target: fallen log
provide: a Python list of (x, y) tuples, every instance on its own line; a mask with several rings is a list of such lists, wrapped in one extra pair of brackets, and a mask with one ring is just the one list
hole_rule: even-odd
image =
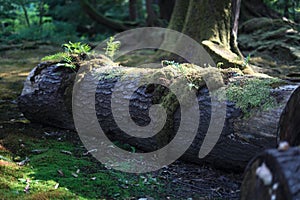
[[(208, 163), (218, 168), (233, 170), (243, 170), (251, 158), (265, 149), (276, 147), (278, 125), (282, 111), (285, 107), (287, 101), (291, 101), (296, 96), (300, 94), (300, 90), (295, 89), (299, 86), (288, 83), (280, 83), (280, 86), (274, 86), (267, 90), (277, 105), (266, 109), (258, 107), (241, 108), (236, 106), (237, 102), (225, 101), (226, 115), (223, 129), (218, 138), (214, 140), (218, 143), (209, 145), (214, 147), (205, 158), (199, 157), (199, 151), (207, 136), (212, 116), (212, 109), (222, 109), (222, 105), (211, 105), (217, 103), (212, 100), (210, 93), (205, 83), (199, 81), (197, 92), (198, 111), (199, 116), (197, 133), (193, 142), (181, 158), (187, 161), (201, 164)], [(130, 145), (145, 152), (151, 152), (169, 144), (176, 136), (176, 132), (179, 130), (182, 114), (175, 96), (167, 96), (170, 92), (168, 88), (152, 84), (139, 87), (131, 96), (124, 95), (123, 99), (130, 99), (129, 110), (132, 120), (140, 127), (149, 125), (151, 121), (149, 115), (151, 104), (164, 103), (168, 106), (166, 124), (159, 133), (151, 137), (144, 138), (131, 135), (121, 129), (116, 122), (111, 107), (111, 100), (115, 85), (121, 80), (125, 80), (124, 88), (136, 87), (138, 83), (131, 79), (127, 79), (126, 67), (118, 66), (114, 68), (106, 67), (102, 61), (97, 60), (83, 63), (81, 67), (89, 68), (91, 66), (98, 65), (100, 70), (98, 83), (95, 96), (95, 106), (98, 121), (102, 129), (110, 140), (116, 140)], [(18, 99), (18, 107), (30, 121), (67, 129), (75, 129), (72, 113), (72, 92), (76, 72), (57, 63), (42, 63), (34, 68), (26, 80), (22, 94)], [(143, 70), (130, 68), (128, 71), (135, 73), (135, 77), (140, 77), (142, 72), (144, 77), (148, 76), (153, 78), (153, 74), (163, 75), (163, 78), (157, 78), (168, 84), (170, 81), (166, 78), (171, 74), (167, 71), (159, 71), (160, 69)], [(224, 74), (226, 85), (246, 84), (247, 80), (251, 80), (255, 77), (247, 76), (242, 76), (233, 71)], [(129, 106), (125, 105), (114, 111), (121, 119), (126, 111), (122, 108)], [(86, 100), (82, 99), (81, 103), (73, 107), (91, 106)], [(85, 119), (84, 110), (81, 117), (89, 125), (90, 121)], [(250, 94), (249, 98), (257, 92), (259, 88), (254, 88), (254, 94)], [(193, 119), (191, 119), (188, 126), (194, 126)], [(76, 96), (84, 98), (85, 93)], [(183, 137), (182, 144), (187, 139)], [(191, 108), (190, 113), (195, 111)], [(195, 79), (200, 80), (201, 76)], [(96, 80), (92, 79), (91, 84)]]
[(278, 135), (280, 141), (286, 141), (292, 146), (299, 146), (300, 144), (300, 97), (299, 92), (300, 94), (300, 86), (292, 95), (288, 102), (287, 103), (281, 115), (279, 124)]
[(299, 147), (294, 147), (286, 150), (270, 149), (262, 153), (250, 162), (245, 172), (244, 179), (241, 188), (241, 200), (254, 200), (252, 199), (261, 200), (269, 199), (284, 200), (293, 200), (300, 199), (300, 151)]

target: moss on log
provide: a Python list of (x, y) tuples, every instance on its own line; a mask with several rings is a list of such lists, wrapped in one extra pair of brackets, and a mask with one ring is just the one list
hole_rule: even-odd
[[(201, 68), (189, 64), (185, 65), (172, 64), (161, 68), (133, 68), (119, 66), (102, 58), (83, 62), (80, 66), (86, 69), (91, 68), (91, 72), (96, 75), (98, 83), (95, 96), (97, 118), (99, 123), (109, 139), (129, 144), (145, 152), (152, 152), (168, 144), (174, 138), (182, 120), (180, 108), (178, 101), (168, 88), (180, 84), (179, 77), (183, 77), (186, 81), (186, 86), (182, 93), (191, 90), (195, 90), (197, 97), (200, 118), (196, 137), (191, 145), (181, 158), (185, 160), (201, 164), (208, 163), (218, 168), (223, 168), (231, 170), (242, 170), (253, 156), (265, 149), (275, 147), (277, 139), (277, 132), (282, 111), (285, 107), (287, 101), (292, 101), (295, 95), (299, 95), (300, 91), (295, 89), (299, 86), (286, 83), (271, 85), (265, 88), (266, 97), (262, 98), (259, 103), (247, 106), (247, 96), (242, 98), (246, 103), (244, 110), (237, 106), (239, 100), (225, 101), (226, 107), (226, 114), (224, 126), (217, 143), (209, 154), (204, 158), (198, 158), (200, 148), (205, 139), (212, 116), (212, 103), (211, 94), (207, 87), (203, 78), (208, 71), (217, 71), (217, 68)], [(29, 120), (66, 129), (75, 129), (71, 110), (72, 91), (76, 72), (63, 67), (54, 63), (44, 63), (33, 69), (27, 79), (22, 93), (18, 100), (19, 108)], [(132, 95), (123, 95), (122, 99), (129, 99), (129, 105), (130, 115), (135, 124), (146, 127), (151, 121), (149, 110), (153, 104), (161, 103), (167, 111), (167, 119), (166, 124), (157, 135), (147, 138), (134, 137), (121, 130), (116, 122), (111, 109), (111, 100), (115, 85), (120, 81), (124, 82), (123, 89), (137, 87), (140, 79), (149, 80), (160, 80), (165, 86), (152, 84), (140, 86)], [(239, 69), (227, 69), (221, 71), (223, 78), (211, 79), (215, 86), (220, 85), (224, 82), (229, 89), (231, 85), (246, 87), (248, 80), (260, 80), (265, 78), (243, 75)], [(114, 111), (120, 119), (124, 114), (124, 108), (129, 107), (125, 105)], [(267, 102), (270, 97), (276, 106), (271, 106), (266, 109), (262, 109), (263, 104)], [(79, 106), (94, 106), (82, 101)], [(222, 109), (221, 100), (219, 105), (215, 105), (214, 109)], [(255, 95), (259, 92), (250, 91), (249, 95)], [(84, 113), (81, 114), (82, 120), (86, 120)], [(85, 74), (79, 74), (81, 78), (85, 79)], [(84, 93), (76, 96), (84, 96)], [(91, 82), (96, 82), (94, 78)], [(196, 111), (191, 108), (191, 112)]]

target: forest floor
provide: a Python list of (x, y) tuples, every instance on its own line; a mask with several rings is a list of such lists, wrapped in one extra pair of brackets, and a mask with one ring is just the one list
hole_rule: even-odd
[(77, 134), (73, 132), (31, 123), (23, 117), (16, 105), (16, 99), (21, 92), (24, 80), (30, 71), (44, 56), (56, 52), (59, 48), (51, 46), (41, 46), (36, 49), (14, 50), (2, 51), (0, 57), (0, 199), (119, 199), (137, 199), (141, 198), (158, 199), (239, 199), (240, 187), (242, 174), (235, 174), (219, 171), (206, 166), (193, 165), (177, 161), (169, 166), (155, 172), (144, 174), (128, 174), (106, 168), (102, 164), (87, 153)]

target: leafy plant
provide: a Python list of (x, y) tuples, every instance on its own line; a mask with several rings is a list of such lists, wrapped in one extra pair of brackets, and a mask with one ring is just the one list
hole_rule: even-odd
[(88, 54), (89, 51), (90, 53), (91, 48), (90, 46), (86, 44), (82, 44), (81, 42), (73, 43), (69, 41), (70, 42), (62, 45), (65, 49), (65, 52), (73, 54)]
[(64, 66), (67, 67), (74, 69), (76, 68), (76, 63), (80, 60), (84, 59), (85, 56), (90, 52), (91, 48), (89, 45), (80, 43), (80, 42), (75, 43), (69, 42), (70, 43), (63, 44), (62, 47), (64, 48), (64, 52), (59, 52), (55, 54), (47, 56), (46, 55), (43, 59), (42, 57), (42, 61), (49, 61), (64, 62)]
[(174, 61), (164, 60), (163, 59), (161, 63), (163, 67), (165, 66), (172, 65), (176, 67), (179, 67), (180, 65), (180, 64)]
[(71, 58), (68, 53), (64, 52), (59, 52), (57, 53), (52, 55), (46, 56), (42, 58), (42, 61), (61, 61), (70, 62)]
[(224, 65), (224, 63), (222, 62), (218, 62), (217, 64), (217, 68), (222, 68)]
[(251, 58), (251, 54), (249, 54), (245, 59), (244, 57), (244, 62), (242, 66), (245, 67), (249, 64)]
[(109, 56), (112, 60), (113, 58), (114, 57), (116, 53), (119, 49), (121, 45), (121, 42), (119, 41), (115, 41), (115, 39), (112, 35), (107, 42), (107, 45), (105, 49), (105, 55)]

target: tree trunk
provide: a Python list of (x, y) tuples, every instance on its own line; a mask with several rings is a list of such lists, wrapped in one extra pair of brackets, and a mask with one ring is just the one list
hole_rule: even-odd
[(238, 32), (239, 20), (240, 12), (241, 0), (232, 0), (232, 28), (230, 42), (231, 50), (235, 53), (242, 58), (243, 58), (243, 54), (241, 52), (238, 47), (237, 36), (238, 38)]
[(181, 32), (183, 28), (185, 21), (186, 17), (186, 13), (188, 9), (189, 5), (189, 0), (176, 0), (172, 16), (171, 17), (170, 22), (168, 28)]
[[(186, 13), (189, 7), (190, 0), (176, 0), (175, 4), (168, 28), (179, 32), (182, 32), (182, 28), (183, 29), (186, 17)], [(181, 60), (176, 57), (174, 57), (168, 52), (162, 51), (158, 51), (155, 57), (156, 59), (161, 60), (174, 60), (178, 61)], [(170, 37), (167, 35), (165, 35), (164, 39), (161, 45), (162, 50), (164, 47), (165, 46), (170, 46), (170, 44), (176, 44), (178, 39), (179, 38)]]
[(289, 9), (290, 5), (289, 4), (289, 0), (285, 0), (287, 1), (284, 1), (284, 12), (283, 16), (287, 18), (288, 20), (289, 16)]
[(160, 10), (160, 18), (165, 20), (169, 22), (171, 18), (175, 2), (175, 0), (159, 0), (159, 3), (158, 3)]
[(190, 1), (177, 0), (169, 26), (170, 29), (173, 29), (183, 33), (189, 36), (204, 46), (216, 63), (223, 63), (223, 67), (234, 67), (238, 66), (242, 69), (245, 68), (249, 69), (251, 66), (244, 66), (240, 51), (238, 49), (236, 40), (239, 14), (239, 8), (240, 0), (227, 0), (223, 1), (211, 0), (188, 0)]
[(21, 6), (24, 13), (25, 20), (28, 27), (30, 27), (30, 22), (27, 10), (25, 5), (24, 2), (21, 2)]
[(264, 152), (251, 161), (245, 173), (243, 182), (241, 188), (241, 200), (264, 200), (268, 199), (285, 200), (295, 200), (300, 199), (300, 151), (299, 147), (295, 147), (284, 151), (280, 151), (276, 149), (271, 149)]
[[(252, 108), (250, 117), (245, 117), (243, 113), (233, 102), (226, 102), (227, 112), (223, 130), (217, 143), (212, 150), (206, 157), (201, 159), (198, 157), (200, 148), (206, 136), (210, 122), (212, 105), (209, 92), (206, 87), (202, 87), (197, 93), (199, 108), (200, 119), (197, 134), (192, 144), (182, 157), (183, 160), (200, 164), (207, 163), (211, 164), (215, 167), (228, 169), (232, 171), (243, 169), (251, 158), (266, 148), (272, 148), (276, 146), (279, 119), (287, 101), (292, 101), (300, 95), (300, 89), (294, 91), (297, 86), (291, 85), (286, 87), (282, 86), (271, 91), (272, 95), (278, 101), (278, 106), (264, 111), (259, 108)], [(23, 91), (18, 100), (18, 105), (20, 109), (29, 120), (36, 122), (67, 129), (74, 129), (71, 105), (72, 99), (72, 92), (75, 72), (67, 68), (53, 64), (41, 64), (32, 71), (25, 82)], [(163, 146), (167, 145), (175, 136), (181, 121), (181, 113), (179, 107), (174, 107), (172, 112), (168, 113), (166, 125), (159, 134), (149, 138), (134, 137), (121, 130), (116, 123), (112, 114), (110, 99), (116, 82), (120, 80), (120, 76), (108, 76), (109, 77), (99, 80), (96, 92), (96, 105), (97, 117), (102, 128), (110, 140), (117, 140), (131, 145), (137, 148), (147, 152), (159, 149)], [(154, 100), (161, 98), (161, 94), (156, 93), (155, 87), (139, 87), (130, 98), (129, 108), (133, 121), (140, 126), (145, 126), (150, 123), (149, 110)], [(122, 109), (129, 105), (125, 105), (119, 110), (115, 110), (121, 118), (125, 112)], [(125, 84), (126, 87), (133, 87), (137, 84), (134, 80)], [(153, 70), (146, 73), (151, 76), (157, 71)], [(74, 106), (88, 106), (87, 102), (83, 102), (83, 104)], [(126, 80), (126, 74), (121, 76), (121, 80)], [(84, 114), (82, 114), (82, 121), (86, 120)], [(288, 124), (285, 126), (298, 126), (294, 124)], [(250, 77), (238, 77), (245, 80)], [(119, 66), (118, 70), (125, 69)], [(129, 98), (125, 94), (124, 99)], [(164, 89), (159, 91), (168, 91)], [(287, 127), (281, 127), (282, 130)]]
[(132, 21), (136, 21), (137, 17), (137, 4), (136, 0), (130, 0), (129, 3), (129, 10), (130, 20)]
[(80, 0), (80, 2), (81, 6), (88, 16), (97, 22), (97, 23), (102, 24), (116, 31), (122, 31), (127, 30), (130, 28), (126, 26), (120, 21), (116, 20), (114, 20), (107, 18), (100, 13), (90, 4), (88, 0)]
[(153, 27), (154, 26), (157, 24), (157, 17), (152, 7), (152, 1), (154, 0), (146, 0), (146, 6), (147, 16), (146, 23), (147, 21), (147, 26)]
[(44, 9), (44, 2), (45, 1), (41, 0), (39, 4), (39, 26), (42, 27), (43, 23)]

